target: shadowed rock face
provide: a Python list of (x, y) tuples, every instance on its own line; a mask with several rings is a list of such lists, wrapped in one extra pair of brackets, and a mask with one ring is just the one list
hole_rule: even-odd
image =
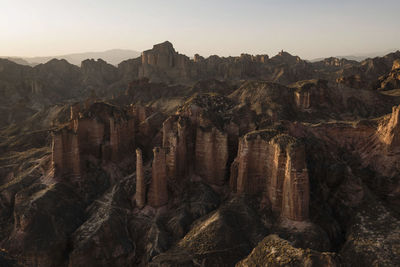
[(154, 154), (152, 169), (152, 178), (149, 190), (148, 197), (149, 205), (153, 207), (160, 207), (167, 204), (168, 202), (167, 179), (166, 158), (164, 149), (157, 147), (153, 150)]
[(85, 162), (88, 158), (93, 157), (98, 160), (110, 160), (115, 162), (126, 158), (127, 154), (131, 154), (135, 145), (134, 140), (135, 133), (134, 124), (134, 119), (129, 117), (113, 107), (109, 105), (101, 103), (95, 103), (77, 117), (76, 112), (76, 107), (71, 107), (71, 117), (74, 118), (69, 125), (53, 133), (53, 142), (52, 146), (53, 154), (53, 164), (55, 171), (55, 176), (62, 178), (70, 175), (78, 179), (84, 173)]
[(142, 151), (140, 149), (136, 149), (136, 199), (136, 204), (139, 208), (143, 208), (145, 204), (146, 198), (146, 187), (144, 174), (143, 163)]
[(228, 58), (195, 56), (193, 60), (175, 51), (171, 43), (165, 42), (145, 51), (140, 58), (123, 62), (116, 68), (101, 60), (87, 60), (79, 67), (57, 60), (32, 68), (0, 60), (0, 92), (4, 97), (0, 120), (4, 124), (15, 123), (0, 129), (0, 265), (41, 266), (338, 266), (399, 266), (399, 207), (400, 203), (399, 134), (400, 99), (394, 91), (364, 90), (381, 76), (398, 70), (398, 52), (359, 63), (332, 58), (316, 63), (306, 62), (283, 51), (274, 57), (244, 55)]

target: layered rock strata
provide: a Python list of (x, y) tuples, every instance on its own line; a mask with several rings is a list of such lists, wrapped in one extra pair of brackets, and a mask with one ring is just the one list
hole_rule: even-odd
[(252, 195), (257, 194), (261, 194), (269, 198), (273, 210), (279, 213), (284, 217), (293, 220), (301, 221), (308, 219), (309, 199), (309, 183), (308, 172), (305, 161), (305, 149), (303, 144), (295, 138), (285, 134), (281, 134), (277, 131), (268, 129), (254, 132), (247, 134), (240, 140), (238, 154), (231, 167), (231, 175), (230, 182), (232, 190), (240, 194), (243, 193)]
[(87, 109), (79, 113), (78, 105), (74, 105), (71, 109), (71, 120), (67, 126), (53, 132), (52, 151), (52, 160), (56, 177), (70, 176), (77, 177), (84, 173), (85, 161), (91, 158), (101, 161), (106, 161), (110, 160), (116, 162), (120, 161), (126, 157), (126, 155), (132, 153), (135, 146), (135, 133), (134, 120), (125, 113), (105, 103), (94, 103)]
[(187, 118), (178, 116), (172, 116), (164, 121), (162, 130), (163, 134), (163, 139), (162, 143), (164, 148), (168, 148), (168, 152), (166, 156), (166, 162), (167, 166), (168, 178), (173, 181), (180, 183), (185, 177), (189, 171), (188, 163), (189, 165), (189, 155), (188, 151), (190, 148), (191, 142), (190, 138), (191, 134), (190, 127), (190, 122)]
[(196, 136), (195, 159), (195, 166), (196, 174), (200, 175), (207, 183), (216, 185), (221, 186), (225, 183), (225, 179), (228, 160), (228, 135), (222, 132), (215, 128), (207, 129), (198, 126)]

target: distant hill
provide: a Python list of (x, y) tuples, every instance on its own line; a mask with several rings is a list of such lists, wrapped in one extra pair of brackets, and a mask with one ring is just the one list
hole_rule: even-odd
[(81, 62), (86, 59), (98, 59), (100, 58), (109, 63), (113, 65), (117, 65), (122, 61), (140, 56), (140, 52), (132, 50), (118, 49), (112, 49), (114, 50), (109, 50), (101, 52), (95, 52), (77, 53), (64, 55), (44, 57), (24, 57), (20, 58), (16, 57), (12, 57), (6, 58), (16, 63), (24, 65), (36, 65), (47, 62), (54, 58), (59, 59), (66, 59), (69, 63), (80, 66)]
[(1, 58), (7, 59), (15, 63), (22, 65), (26, 65), (31, 66), (32, 64), (22, 58), (16, 57), (0, 57)]
[[(360, 62), (368, 58), (381, 57), (392, 52), (399, 50), (398, 48), (396, 49), (389, 49), (385, 51), (370, 53), (358, 53), (353, 55), (337, 56), (334, 57), (341, 59), (343, 58), (349, 60), (354, 60)], [(315, 62), (320, 61), (326, 59), (324, 58), (318, 58), (310, 60), (310, 62)]]

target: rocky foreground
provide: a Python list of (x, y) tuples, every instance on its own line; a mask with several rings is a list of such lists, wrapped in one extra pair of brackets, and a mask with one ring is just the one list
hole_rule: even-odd
[(397, 92), (399, 88), (400, 52), (359, 62), (330, 58), (312, 64), (283, 52), (271, 59), (266, 55), (225, 58), (196, 56), (192, 59), (177, 53), (167, 41), (144, 52), (141, 57), (123, 62), (116, 68), (101, 60), (85, 60), (80, 68), (63, 61), (54, 61), (31, 68), (0, 60), (0, 91), (6, 97), (0, 134), (0, 266), (400, 266), (400, 99)]

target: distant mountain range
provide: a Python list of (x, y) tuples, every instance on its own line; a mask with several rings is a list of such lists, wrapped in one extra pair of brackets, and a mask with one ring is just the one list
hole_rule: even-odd
[(80, 66), (81, 62), (86, 59), (98, 59), (100, 58), (109, 63), (113, 65), (117, 65), (121, 62), (125, 60), (133, 58), (137, 58), (141, 53), (137, 51), (132, 50), (120, 49), (114, 49), (101, 52), (95, 52), (77, 53), (64, 55), (43, 57), (2, 57), (8, 59), (18, 64), (34, 66), (40, 64), (45, 63), (49, 61), (54, 58), (59, 59), (66, 59), (69, 63)]
[[(398, 48), (392, 48), (394, 49), (389, 49), (384, 51), (371, 53), (359, 53), (351, 55), (337, 56), (334, 57), (341, 59), (343, 58), (349, 60), (362, 61), (368, 58), (381, 57), (389, 53), (399, 50)], [(323, 60), (325, 58), (318, 58), (310, 60), (310, 62), (315, 62)]]

